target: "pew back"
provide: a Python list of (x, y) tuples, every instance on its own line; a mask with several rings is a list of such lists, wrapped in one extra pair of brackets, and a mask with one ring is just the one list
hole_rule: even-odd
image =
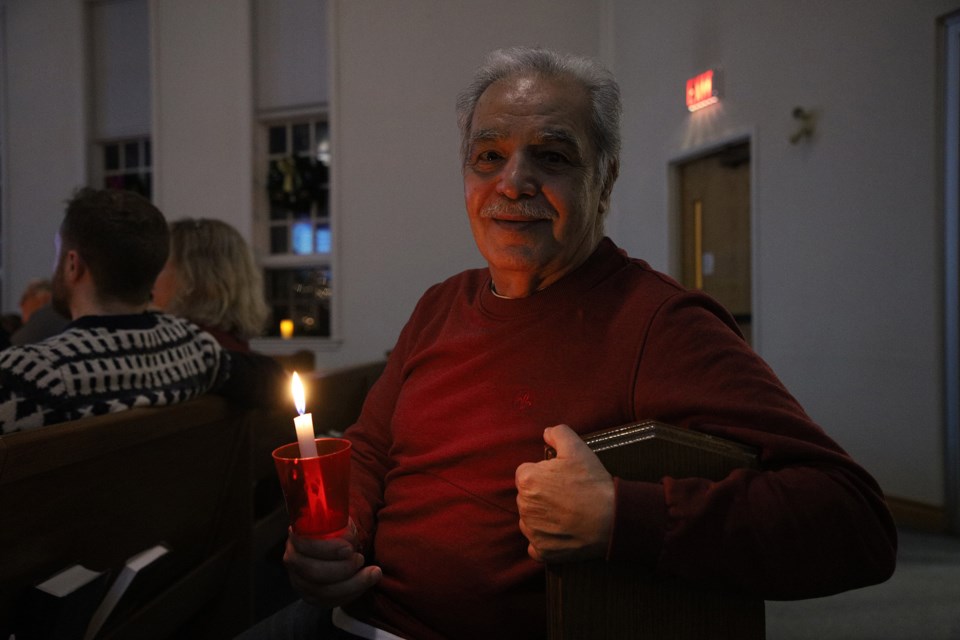
[[(279, 565), (288, 524), (271, 456), (272, 449), (296, 440), (293, 405), (270, 409), (241, 409), (211, 395), (169, 407), (136, 409), (0, 436), (0, 638), (9, 638), (11, 622), (23, 591), (75, 563), (103, 571), (118, 571), (129, 557), (162, 541), (169, 546), (171, 567), (147, 601), (110, 619), (97, 638), (230, 638), (264, 615), (260, 602), (271, 604), (274, 585), (257, 585), (255, 578), (264, 561)], [(357, 418), (367, 392), (386, 364), (380, 361), (307, 374), (308, 400), (318, 434), (343, 430)]]
[[(229, 407), (221, 397), (209, 396), (171, 407), (138, 409), (10, 434), (0, 439), (0, 545), (0, 621), (9, 622), (24, 589), (71, 565), (80, 564), (96, 570), (117, 571), (131, 555), (162, 541), (170, 547), (171, 583), (162, 586), (150, 605), (129, 613), (126, 619), (108, 622), (102, 637), (166, 637), (194, 624), (225, 625), (223, 632), (242, 629), (247, 621), (248, 545), (251, 504), (247, 481), (250, 455), (249, 428), (242, 411)], [(8, 637), (0, 624), (0, 636)]]

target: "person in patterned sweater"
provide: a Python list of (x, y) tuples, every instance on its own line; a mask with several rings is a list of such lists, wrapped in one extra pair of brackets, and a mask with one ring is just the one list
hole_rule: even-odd
[(53, 305), (72, 321), (62, 333), (37, 343), (12, 347), (0, 352), (0, 429), (5, 433), (143, 406), (158, 406), (183, 402), (209, 391), (222, 390), (230, 374), (231, 357), (212, 336), (187, 320), (147, 310), (154, 281), (169, 256), (169, 229), (163, 214), (146, 199), (129, 191), (80, 189), (68, 203), (58, 236), (58, 260), (53, 279)]

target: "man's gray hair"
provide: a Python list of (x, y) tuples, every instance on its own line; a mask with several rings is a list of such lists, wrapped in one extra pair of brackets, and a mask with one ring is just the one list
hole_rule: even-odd
[(621, 141), (620, 131), (621, 103), (619, 85), (608, 70), (590, 58), (557, 52), (542, 48), (515, 47), (492, 51), (477, 70), (471, 83), (457, 98), (457, 116), (461, 139), (461, 163), (466, 163), (471, 141), (471, 124), (478, 100), (485, 90), (496, 81), (507, 78), (531, 74), (547, 77), (570, 77), (581, 83), (590, 95), (592, 116), (592, 138), (597, 150), (597, 176), (603, 181), (607, 180), (614, 163), (619, 160)]

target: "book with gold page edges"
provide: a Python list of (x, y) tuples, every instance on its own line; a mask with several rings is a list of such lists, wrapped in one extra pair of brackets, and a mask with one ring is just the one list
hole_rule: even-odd
[[(653, 640), (752, 640), (765, 638), (764, 602), (761, 598), (652, 575), (641, 567), (620, 565), (599, 561), (550, 564), (546, 566), (549, 639), (554, 640), (643, 638)], [(652, 420), (615, 427), (581, 436), (613, 476), (628, 480), (658, 482), (664, 477), (698, 477), (719, 481), (737, 468), (757, 468), (757, 455), (750, 448), (724, 439), (679, 428)], [(555, 451), (547, 447), (546, 458), (555, 457)]]

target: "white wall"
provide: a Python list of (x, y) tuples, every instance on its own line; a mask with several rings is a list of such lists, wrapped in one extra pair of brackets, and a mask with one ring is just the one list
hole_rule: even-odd
[[(666, 2), (627, 0), (493, 0), (477, 4), (434, 0), (335, 0), (331, 1), (333, 134), (337, 161), (333, 175), (340, 261), (337, 276), (342, 344), (318, 355), (322, 367), (378, 358), (392, 343), (422, 290), (458, 270), (482, 264), (465, 219), (458, 165), (454, 99), (485, 51), (510, 44), (541, 44), (605, 57), (621, 80), (625, 104), (623, 164), (607, 229), (618, 243), (662, 270), (674, 261), (669, 163), (740, 135), (752, 138), (753, 152), (756, 300), (759, 349), (816, 420), (876, 475), (889, 495), (942, 505), (941, 242), (937, 168), (936, 18), (960, 5), (959, 0), (803, 0), (745, 0)], [(212, 214), (249, 231), (251, 217), (253, 85), (250, 52), (252, 0), (150, 0), (154, 34), (154, 127), (158, 201), (170, 217)], [(4, 158), (5, 310), (14, 310), (16, 294), (31, 277), (48, 272), (63, 200), (85, 179), (81, 0), (3, 0), (6, 11)], [(684, 80), (716, 65), (724, 70), (724, 102), (692, 116), (682, 108)], [(790, 145), (791, 111), (798, 104), (820, 112), (816, 136), (808, 143)]]
[(169, 220), (185, 217), (211, 217), (225, 220), (244, 232), (247, 238), (252, 225), (253, 151), (253, 101), (250, 8), (249, 0), (151, 0), (153, 95), (154, 201)]
[(0, 65), (5, 93), (2, 108), (3, 190), (3, 311), (16, 311), (20, 293), (31, 279), (51, 276), (55, 259), (53, 239), (62, 218), (65, 203), (75, 189), (86, 183), (86, 107), (83, 75), (85, 51), (82, 35), (82, 5), (76, 0), (4, 0), (3, 5), (5, 50), (0, 53)]
[(313, 108), (329, 100), (329, 77), (330, 26), (327, 19), (326, 0), (285, 0), (281, 3), (274, 0), (253, 0), (254, 40), (255, 106), (258, 111), (283, 110), (307, 106)]
[[(671, 263), (670, 202), (666, 178), (669, 161), (744, 132), (754, 141), (755, 305), (759, 351), (822, 426), (879, 477), (886, 490), (897, 496), (941, 505), (943, 498), (941, 275), (941, 213), (938, 207), (936, 96), (936, 18), (957, 7), (956, 1), (878, 2), (866, 0), (791, 2), (658, 3), (659, 10), (625, 0), (616, 3), (616, 70), (623, 84), (625, 105), (625, 162), (609, 227), (624, 247), (664, 269)], [(684, 112), (681, 102), (684, 79), (717, 65), (723, 69), (724, 96), (721, 106), (692, 115)], [(787, 139), (797, 126), (790, 113), (797, 105), (819, 112), (815, 140), (793, 145)]]
[(100, 0), (88, 4), (89, 42), (89, 79), (90, 83), (91, 139), (149, 136), (151, 131), (150, 21), (148, 0)]

